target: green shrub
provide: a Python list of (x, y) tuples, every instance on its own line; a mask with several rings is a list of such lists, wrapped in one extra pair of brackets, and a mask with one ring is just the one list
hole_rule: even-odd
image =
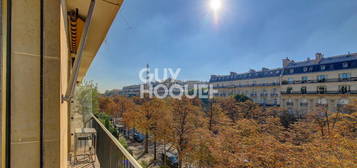
[(125, 146), (126, 150), (128, 148), (128, 144), (125, 138), (121, 137), (119, 137), (118, 140), (121, 145), (123, 145), (124, 148)]
[(142, 160), (141, 165), (143, 168), (146, 168), (150, 165), (146, 162), (148, 161), (143, 161)]

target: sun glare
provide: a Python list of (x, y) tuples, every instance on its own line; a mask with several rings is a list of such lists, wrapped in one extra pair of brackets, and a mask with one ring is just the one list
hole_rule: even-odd
[(219, 11), (222, 7), (222, 3), (221, 0), (210, 0), (210, 8), (215, 12)]

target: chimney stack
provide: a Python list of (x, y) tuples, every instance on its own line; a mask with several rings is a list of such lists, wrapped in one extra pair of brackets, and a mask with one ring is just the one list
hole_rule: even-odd
[(323, 58), (323, 54), (319, 52), (315, 54), (315, 59), (316, 63), (320, 63), (320, 62)]
[(283, 67), (285, 67), (289, 65), (291, 63), (295, 61), (291, 60), (287, 57), (288, 58), (282, 59)]
[(230, 72), (230, 76), (233, 76), (238, 74), (235, 72)]

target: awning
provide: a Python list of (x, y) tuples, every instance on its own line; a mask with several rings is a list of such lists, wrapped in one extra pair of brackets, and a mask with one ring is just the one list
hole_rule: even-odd
[[(96, 55), (101, 45), (104, 40), (111, 25), (115, 17), (123, 2), (123, 0), (95, 0), (95, 5), (92, 20), (89, 28), (86, 46), (83, 51), (83, 59), (82, 59), (77, 81), (81, 81), (84, 77), (92, 61)], [(87, 18), (88, 11), (91, 1), (92, 0), (67, 0), (67, 11), (74, 11), (78, 9), (78, 13), (81, 18)]]
[(73, 95), (74, 89), (77, 82), (82, 80), (87, 72), (92, 61), (96, 55), (101, 45), (104, 40), (109, 29), (115, 17), (123, 2), (123, 0), (67, 0), (66, 5), (68, 16), (68, 31), (70, 52), (74, 62), (70, 75), (70, 79), (64, 100), (70, 100)]

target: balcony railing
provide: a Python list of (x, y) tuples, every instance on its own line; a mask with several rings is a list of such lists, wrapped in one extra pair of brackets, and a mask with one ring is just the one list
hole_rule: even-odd
[(298, 91), (281, 91), (281, 94), (357, 94), (357, 90), (352, 90), (354, 91), (341, 92), (343, 91), (308, 91), (304, 92)]
[(268, 93), (261, 93), (260, 95), (261, 97), (265, 97), (268, 96)]
[(318, 83), (335, 82), (348, 82), (357, 81), (357, 77), (352, 77), (350, 78), (337, 78), (325, 79), (309, 80), (302, 80), (288, 81), (286, 80), (282, 81), (282, 85), (293, 84), (303, 84), (314, 83)]
[(233, 85), (219, 86), (214, 86), (214, 88), (235, 88), (248, 87), (263, 86), (278, 86), (281, 84), (274, 82), (272, 83), (268, 83), (252, 84), (237, 85)]
[(308, 103), (306, 102), (301, 102), (300, 105), (302, 107), (307, 107), (308, 105)]
[(97, 133), (97, 143), (96, 152), (100, 165), (100, 167), (105, 168), (142, 168), (142, 167), (134, 158), (118, 141), (105, 127), (99, 120), (99, 119), (92, 115), (92, 118), (91, 123), (92, 127), (96, 129)]
[(279, 95), (276, 93), (271, 93), (271, 97), (275, 97)]
[(286, 102), (286, 105), (291, 106), (295, 105), (294, 104), (293, 102)]

